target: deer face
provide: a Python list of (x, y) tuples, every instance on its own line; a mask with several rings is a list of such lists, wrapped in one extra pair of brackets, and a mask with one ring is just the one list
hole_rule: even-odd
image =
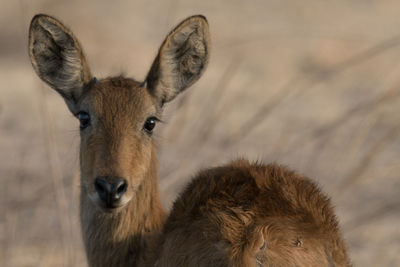
[(121, 77), (109, 78), (98, 81), (92, 77), (79, 43), (71, 31), (55, 19), (46, 15), (37, 15), (32, 19), (29, 38), (29, 51), (32, 64), (39, 77), (59, 93), (64, 99), (69, 109), (79, 119), (81, 136), (80, 157), (82, 190), (85, 196), (104, 211), (116, 211), (127, 205), (145, 182), (152, 162), (155, 158), (152, 134), (156, 124), (159, 120), (164, 103), (171, 101), (177, 95), (199, 79), (207, 64), (208, 59), (209, 39), (208, 26), (204, 16), (194, 16), (185, 20), (170, 33), (162, 44), (145, 81), (141, 83)]
[(79, 111), (76, 115), (80, 121), (81, 143), (80, 153), (82, 180), (83, 185), (89, 197), (99, 206), (106, 209), (118, 208), (127, 204), (139, 189), (148, 172), (153, 155), (153, 130), (161, 115), (161, 110), (154, 97), (137, 82), (120, 77), (103, 80), (93, 84), (87, 93), (82, 97), (77, 106)]

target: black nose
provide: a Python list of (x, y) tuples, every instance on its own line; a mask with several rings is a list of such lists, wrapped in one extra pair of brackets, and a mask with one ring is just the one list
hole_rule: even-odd
[(113, 208), (117, 206), (121, 198), (126, 191), (127, 189), (127, 184), (126, 180), (120, 178), (116, 179), (115, 180), (114, 178), (112, 183), (108, 182), (107, 178), (101, 177), (103, 178), (96, 178), (94, 183), (95, 187), (100, 199), (105, 203), (108, 208)]

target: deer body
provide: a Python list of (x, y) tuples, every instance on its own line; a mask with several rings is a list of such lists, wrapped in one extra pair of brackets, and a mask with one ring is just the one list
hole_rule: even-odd
[(341, 238), (337, 221), (329, 201), (311, 181), (281, 167), (274, 165), (251, 164), (243, 159), (228, 165), (203, 171), (197, 175), (176, 201), (170, 214), (167, 218), (160, 202), (158, 188), (156, 151), (152, 135), (153, 130), (162, 114), (163, 106), (199, 79), (207, 65), (209, 53), (209, 39), (208, 24), (204, 16), (192, 16), (181, 22), (167, 37), (162, 44), (145, 81), (141, 83), (124, 77), (116, 77), (97, 80), (92, 76), (80, 45), (73, 33), (56, 19), (46, 15), (37, 15), (32, 19), (29, 38), (29, 51), (32, 64), (37, 74), (63, 97), (69, 109), (80, 121), (81, 138), (80, 151), (81, 185), (80, 214), (83, 238), (89, 266), (307, 266), (344, 266), (349, 264), (344, 243)]
[(158, 258), (159, 266), (255, 266), (346, 266), (350, 265), (347, 255), (345, 245), (340, 235), (338, 223), (329, 200), (312, 181), (276, 164), (266, 165), (250, 163), (246, 160), (236, 160), (228, 165), (201, 171), (186, 188), (176, 201), (166, 222), (161, 236), (158, 242)]

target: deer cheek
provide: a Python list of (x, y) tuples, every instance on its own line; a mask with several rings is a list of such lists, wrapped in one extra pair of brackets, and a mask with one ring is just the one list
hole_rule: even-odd
[(148, 171), (150, 167), (151, 157), (151, 147), (150, 147), (146, 144), (142, 144), (141, 146), (137, 147), (136, 148), (134, 153), (131, 154), (134, 155), (130, 158), (129, 165), (129, 180), (131, 185), (134, 190), (141, 185), (146, 178), (147, 172)]

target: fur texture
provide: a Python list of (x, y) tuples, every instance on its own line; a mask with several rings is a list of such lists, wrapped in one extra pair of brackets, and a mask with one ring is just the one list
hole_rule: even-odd
[(329, 200), (312, 181), (278, 165), (252, 164), (245, 160), (238, 160), (225, 166), (202, 171), (191, 182), (176, 201), (166, 222), (159, 243), (157, 266), (287, 266), (349, 266), (350, 262), (346, 252), (346, 248), (341, 236), (337, 220)]

